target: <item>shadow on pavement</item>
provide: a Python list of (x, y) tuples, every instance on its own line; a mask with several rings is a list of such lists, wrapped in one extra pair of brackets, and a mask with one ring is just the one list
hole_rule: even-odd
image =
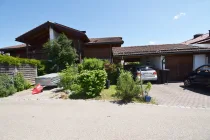
[(64, 89), (60, 88), (56, 87), (58, 86), (48, 86), (50, 87), (45, 87), (44, 86), (43, 91), (50, 91), (50, 89), (53, 93), (57, 93), (62, 91)]
[(131, 102), (125, 102), (121, 100), (118, 100), (114, 101), (110, 101), (111, 103), (121, 105), (127, 105), (129, 103), (133, 103)]
[(187, 90), (197, 93), (205, 95), (210, 96), (210, 87), (199, 85), (194, 85), (190, 87), (184, 87), (183, 85), (179, 86), (184, 89), (182, 90)]

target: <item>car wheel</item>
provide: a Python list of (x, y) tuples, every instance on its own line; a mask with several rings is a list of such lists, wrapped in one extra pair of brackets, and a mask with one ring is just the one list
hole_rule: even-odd
[(191, 85), (191, 81), (188, 79), (187, 78), (184, 82), (184, 86), (187, 87), (189, 87)]

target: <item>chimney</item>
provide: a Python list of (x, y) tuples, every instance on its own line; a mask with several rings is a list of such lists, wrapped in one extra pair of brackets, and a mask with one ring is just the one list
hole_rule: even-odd
[[(193, 37), (194, 39), (198, 37), (204, 35), (202, 34), (195, 34)], [(209, 30), (209, 32), (210, 32), (210, 31)]]
[(210, 29), (209, 31), (209, 38), (210, 36)]

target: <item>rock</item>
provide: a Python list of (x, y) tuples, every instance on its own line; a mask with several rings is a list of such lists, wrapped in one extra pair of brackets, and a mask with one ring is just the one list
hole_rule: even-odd
[(65, 93), (71, 95), (73, 93), (69, 90), (66, 90)]

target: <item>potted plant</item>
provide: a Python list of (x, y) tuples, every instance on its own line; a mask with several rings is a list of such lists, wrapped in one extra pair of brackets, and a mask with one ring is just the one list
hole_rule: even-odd
[(151, 100), (151, 96), (149, 96), (147, 91), (145, 91), (145, 100), (146, 102), (150, 102)]

